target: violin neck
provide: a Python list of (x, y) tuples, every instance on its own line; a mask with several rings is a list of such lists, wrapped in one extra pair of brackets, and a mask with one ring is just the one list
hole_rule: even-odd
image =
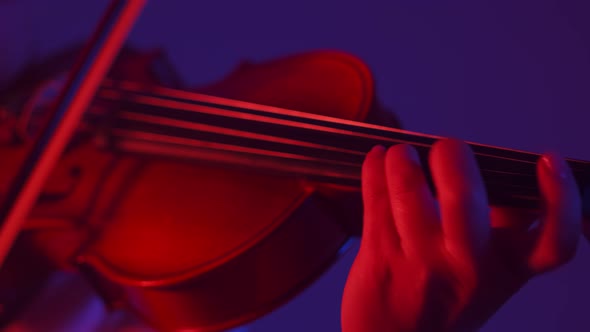
[[(110, 145), (121, 150), (216, 162), (229, 166), (249, 167), (258, 170), (272, 171), (290, 176), (297, 176), (322, 183), (335, 184), (358, 189), (360, 185), (361, 166), (365, 155), (376, 144), (387, 146), (404, 143), (415, 146), (425, 166), (429, 149), (440, 137), (421, 134), (375, 125), (243, 102), (161, 87), (145, 87), (135, 83), (108, 81), (98, 95), (101, 101), (114, 104), (116, 110), (109, 115)], [(474, 152), (492, 204), (536, 208), (539, 201), (539, 191), (536, 178), (536, 165), (539, 155), (532, 153), (472, 143), (468, 143)], [(567, 159), (581, 188), (585, 188), (590, 182), (590, 162)], [(425, 167), (426, 176), (432, 187), (430, 171)]]

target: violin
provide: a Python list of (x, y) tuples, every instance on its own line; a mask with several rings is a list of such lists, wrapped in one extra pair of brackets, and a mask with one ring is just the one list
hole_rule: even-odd
[[(414, 144), (423, 160), (438, 137), (401, 130), (398, 118), (379, 104), (370, 70), (359, 58), (336, 50), (307, 52), (260, 63), (244, 62), (223, 80), (195, 89), (187, 89), (161, 51), (139, 51), (129, 46), (120, 53), (31, 212), (25, 226), (0, 273), (0, 299), (11, 311), (2, 312), (3, 321), (9, 321), (53, 272), (61, 270), (73, 271), (87, 278), (110, 307), (131, 310), (160, 331), (218, 331), (246, 323), (281, 306), (316, 280), (342, 253), (351, 237), (360, 236), (363, 215), (360, 194), (360, 171), (364, 156), (374, 145)], [(47, 120), (47, 111), (79, 49), (73, 48), (29, 68), (0, 94), (2, 166), (0, 192), (2, 194), (30, 148), (31, 140)], [(535, 169), (537, 154), (471, 143), (493, 204), (537, 209), (539, 200)], [(590, 162), (568, 159), (581, 189), (590, 184)]]
[[(189, 328), (217, 330), (240, 324), (264, 314), (289, 299), (318, 277), (338, 256), (341, 248), (351, 235), (360, 233), (361, 207), (357, 189), (358, 174), (346, 175), (357, 168), (328, 157), (349, 154), (323, 144), (304, 143), (322, 133), (313, 129), (308, 139), (295, 139), (306, 119), (298, 119), (296, 127), (283, 125), (277, 108), (306, 110), (314, 114), (397, 125), (397, 119), (377, 104), (369, 71), (361, 61), (345, 53), (325, 51), (296, 55), (264, 63), (244, 63), (222, 81), (197, 89), (198, 93), (181, 90), (182, 84), (161, 51), (140, 52), (127, 47), (120, 55), (78, 131), (46, 185), (21, 237), (31, 241), (38, 260), (61, 270), (80, 271), (92, 281), (111, 307), (130, 306), (162, 331)], [(43, 123), (51, 93), (59, 90), (58, 78), (69, 68), (78, 49), (73, 48), (25, 71), (0, 97), (0, 103), (6, 111), (3, 156), (12, 163), (5, 165), (2, 182), (7, 184), (31, 136)], [(224, 109), (245, 105), (254, 112), (254, 103), (264, 104), (272, 113), (259, 115)], [(155, 119), (163, 102), (169, 118)], [(196, 107), (205, 110), (216, 110), (222, 113), (184, 111)], [(208, 105), (203, 106), (183, 96), (198, 98)], [(356, 162), (362, 162), (363, 152), (354, 152)], [(139, 100), (157, 98), (146, 105)], [(179, 92), (179, 101), (168, 98)], [(350, 207), (342, 212), (341, 201)]]

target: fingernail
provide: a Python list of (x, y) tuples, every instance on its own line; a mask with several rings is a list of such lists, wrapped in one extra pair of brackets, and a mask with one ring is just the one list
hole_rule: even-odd
[(371, 152), (375, 152), (379, 151), (380, 152), (384, 152), (386, 150), (384, 146), (380, 145), (377, 145), (373, 147), (370, 151)]
[(563, 179), (567, 178), (569, 171), (569, 167), (564, 159), (555, 154), (547, 154), (542, 156), (542, 161), (547, 170), (556, 177)]
[(420, 163), (420, 159), (418, 154), (415, 148), (409, 145), (405, 145), (405, 150), (407, 155), (410, 159), (411, 160), (417, 163)]

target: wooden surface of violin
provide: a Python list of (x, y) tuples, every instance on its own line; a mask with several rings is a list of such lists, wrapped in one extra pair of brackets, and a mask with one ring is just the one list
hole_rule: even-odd
[[(296, 178), (178, 161), (174, 162), (152, 157), (126, 157), (133, 166), (128, 167), (130, 179), (119, 199), (111, 203), (104, 227), (80, 258), (85, 268), (115, 301), (120, 296), (145, 318), (164, 331), (194, 328), (205, 331), (228, 328), (255, 318), (275, 308), (295, 295), (319, 276), (338, 257), (338, 252), (350, 235), (339, 217), (342, 210), (335, 210), (336, 203), (317, 191), (313, 184)], [(347, 55), (330, 52), (321, 52), (295, 56), (263, 64), (243, 65), (224, 81), (202, 90), (207, 94), (354, 120), (364, 120), (372, 110), (374, 99), (371, 77), (361, 62)], [(358, 203), (344, 213), (356, 216), (360, 225), (360, 212)]]
[[(109, 304), (131, 309), (161, 330), (195, 329), (201, 331), (214, 331), (238, 325), (269, 312), (295, 295), (314, 280), (338, 257), (339, 251), (351, 235), (359, 231), (361, 213), (360, 200), (356, 191), (319, 183), (302, 176), (288, 176), (265, 168), (245, 167), (239, 163), (208, 163), (210, 157), (197, 148), (179, 155), (163, 154), (162, 145), (152, 145), (146, 150), (128, 149), (133, 140), (122, 139), (117, 135), (121, 130), (117, 123), (126, 110), (126, 104), (97, 100), (51, 178), (42, 197), (33, 211), (23, 237), (31, 238), (28, 247), (54, 268), (74, 270), (81, 269), (94, 284)], [(244, 63), (223, 81), (199, 89), (198, 93), (339, 118), (379, 123), (394, 126), (398, 123), (392, 115), (380, 109), (375, 97), (372, 77), (364, 64), (352, 56), (337, 52), (324, 51), (302, 54), (258, 64)], [(159, 52), (140, 54), (127, 49), (111, 71), (110, 80), (123, 80), (143, 89), (157, 84), (180, 88), (180, 83)], [(48, 62), (56, 72), (36, 71), (22, 77), (5, 96), (19, 96), (38, 87), (35, 83), (50, 80), (67, 67), (70, 51)], [(17, 112), (11, 114), (17, 124), (5, 149), (19, 153), (26, 150), (28, 133), (23, 128), (34, 128), (35, 121), (43, 121), (43, 111), (31, 110), (27, 116)], [(18, 157), (11, 158), (10, 168), (19, 167)], [(10, 180), (4, 171), (1, 183), (6, 184)], [(107, 90), (96, 97), (109, 95)]]

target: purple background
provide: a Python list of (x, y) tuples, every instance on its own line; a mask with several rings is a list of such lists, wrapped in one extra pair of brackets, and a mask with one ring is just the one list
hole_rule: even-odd
[[(310, 0), (288, 1), (266, 0), (232, 1), (228, 0), (206, 1), (154, 0), (149, 3), (130, 39), (137, 45), (145, 47), (164, 47), (178, 70), (191, 85), (203, 84), (223, 77), (243, 59), (264, 60), (296, 52), (319, 48), (335, 48), (351, 52), (366, 61), (375, 74), (380, 98), (399, 115), (406, 129), (538, 152), (554, 148), (569, 157), (590, 159), (590, 150), (586, 143), (586, 129), (590, 107), (590, 21), (586, 18), (590, 10), (587, 0), (507, 0), (485, 1), (370, 0), (360, 1)], [(24, 63), (88, 37), (105, 7), (107, 1), (53, 0), (0, 1), (0, 81), (6, 80)], [(590, 277), (590, 251), (587, 243), (583, 243), (574, 261), (560, 270), (540, 277), (531, 282), (491, 320), (483, 331), (590, 331), (590, 316), (586, 309), (590, 291), (586, 282)], [(248, 326), (247, 331), (339, 331), (339, 309), (341, 293), (349, 266), (354, 256), (354, 249), (315, 285), (288, 305)]]

